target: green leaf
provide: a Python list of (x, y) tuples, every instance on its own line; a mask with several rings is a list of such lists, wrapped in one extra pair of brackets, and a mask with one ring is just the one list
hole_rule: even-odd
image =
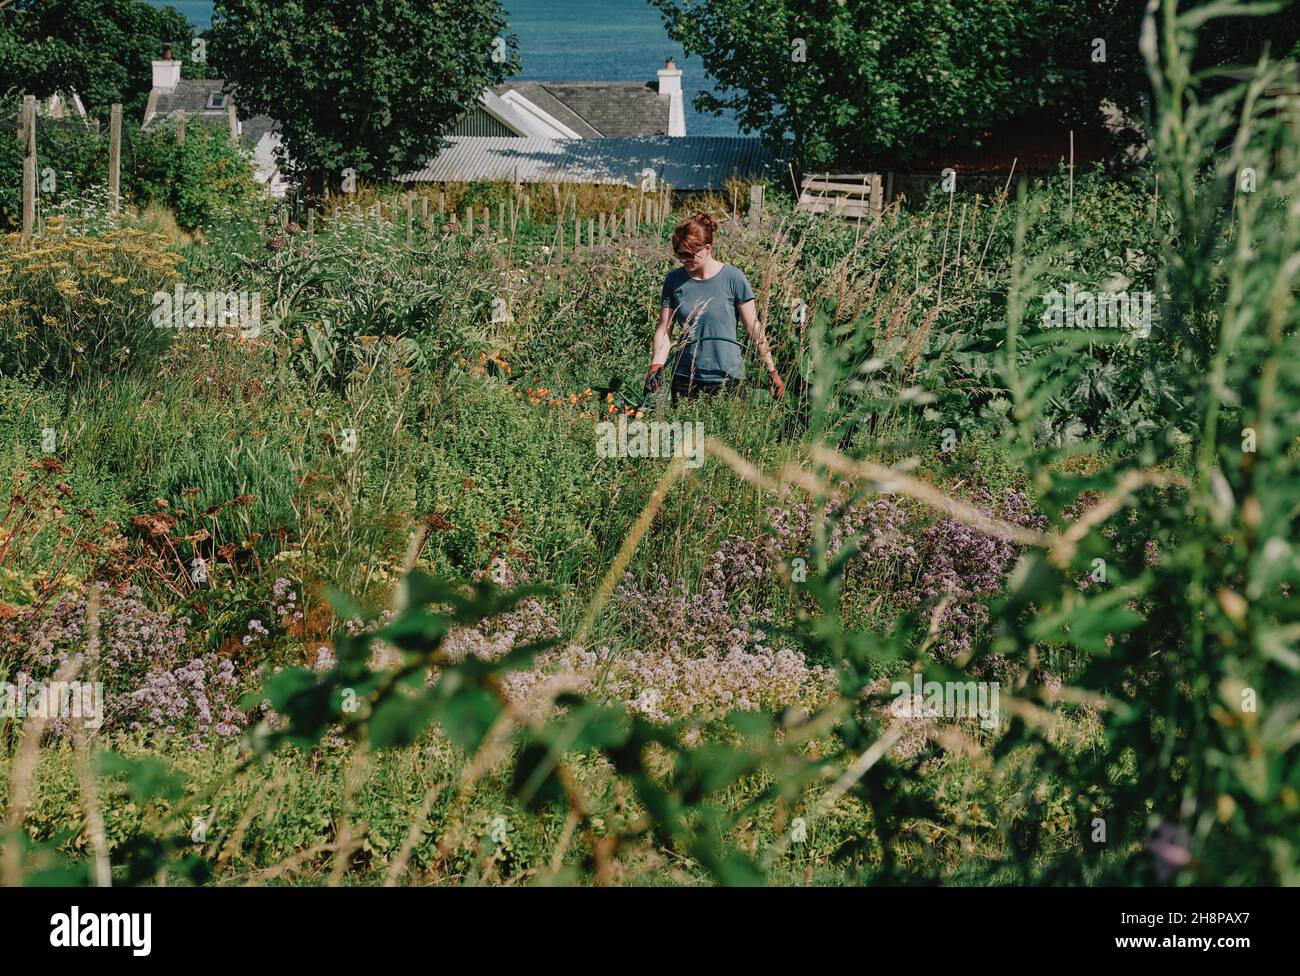
[[(427, 690), (414, 694), (396, 693), (385, 698), (376, 705), (367, 725), (369, 740), (372, 747), (382, 749), (409, 745), (418, 739), (438, 712), (432, 693)], [(451, 737), (459, 741), (454, 733)]]
[(502, 705), (495, 695), (482, 687), (469, 686), (460, 689), (439, 703), (435, 711), (437, 719), (453, 742), (470, 752), (477, 749), (489, 730), (501, 714)]

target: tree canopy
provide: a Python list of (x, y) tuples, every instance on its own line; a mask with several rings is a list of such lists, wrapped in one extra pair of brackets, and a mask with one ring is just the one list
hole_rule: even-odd
[[(709, 0), (650, 0), (662, 13), (670, 36), (702, 59), (708, 73), (718, 81), (718, 94), (703, 92), (695, 100), (702, 111), (734, 109), (742, 126), (787, 149), (804, 165), (853, 164), (923, 158), (946, 146), (977, 145), (983, 131), (1014, 120), (1069, 123), (1093, 122), (1106, 99), (1136, 116), (1148, 87), (1138, 42), (1143, 0)], [(1275, 55), (1291, 52), (1300, 38), (1300, 19), (1290, 10), (1267, 17), (1213, 22), (1201, 34), (1200, 58), (1217, 63), (1254, 62), (1267, 40)]]
[(165, 46), (171, 46), (178, 58), (188, 54), (195, 30), (188, 20), (173, 8), (158, 8), (139, 0), (18, 0), (0, 9), (0, 91), (12, 90), (46, 97), (60, 90), (77, 92), (90, 112), (106, 116), (110, 104), (121, 101), (127, 118), (141, 117), (152, 81), (151, 61), (160, 56)]
[(332, 180), (349, 168), (359, 177), (384, 178), (425, 163), (441, 147), (441, 139), (474, 102), (484, 88), (507, 78), (519, 65), (506, 35), (506, 14), (497, 0), (313, 0), (216, 0), (209, 55), (243, 115), (264, 114), (279, 120), (287, 158), (308, 176), (309, 185), (318, 193), (324, 178)]

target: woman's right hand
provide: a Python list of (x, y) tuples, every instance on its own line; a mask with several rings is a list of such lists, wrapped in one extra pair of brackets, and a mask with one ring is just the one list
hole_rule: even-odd
[(785, 394), (785, 386), (777, 370), (774, 368), (769, 369), (770, 387), (771, 392), (774, 398), (780, 399)]
[(663, 380), (662, 376), (663, 364), (652, 364), (647, 373), (643, 385), (643, 394), (650, 394), (658, 391), (662, 385)]

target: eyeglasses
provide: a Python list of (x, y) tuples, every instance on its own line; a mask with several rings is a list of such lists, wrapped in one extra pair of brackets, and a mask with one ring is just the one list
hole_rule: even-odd
[(675, 253), (677, 258), (682, 261), (689, 261), (694, 259), (700, 252), (698, 251), (694, 252), (690, 251), (677, 251)]

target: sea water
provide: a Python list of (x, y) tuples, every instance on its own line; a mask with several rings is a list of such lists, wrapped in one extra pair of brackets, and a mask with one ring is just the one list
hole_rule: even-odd
[[(738, 135), (734, 116), (718, 117), (697, 113), (691, 104), (697, 91), (711, 87), (699, 57), (686, 57), (679, 45), (669, 39), (658, 11), (645, 0), (504, 0), (511, 28), (520, 47), (522, 67), (518, 80), (585, 81), (652, 81), (668, 57), (673, 57), (683, 72), (687, 133), (693, 135)], [(173, 6), (201, 29), (211, 26), (212, 0), (148, 0), (156, 6)]]

